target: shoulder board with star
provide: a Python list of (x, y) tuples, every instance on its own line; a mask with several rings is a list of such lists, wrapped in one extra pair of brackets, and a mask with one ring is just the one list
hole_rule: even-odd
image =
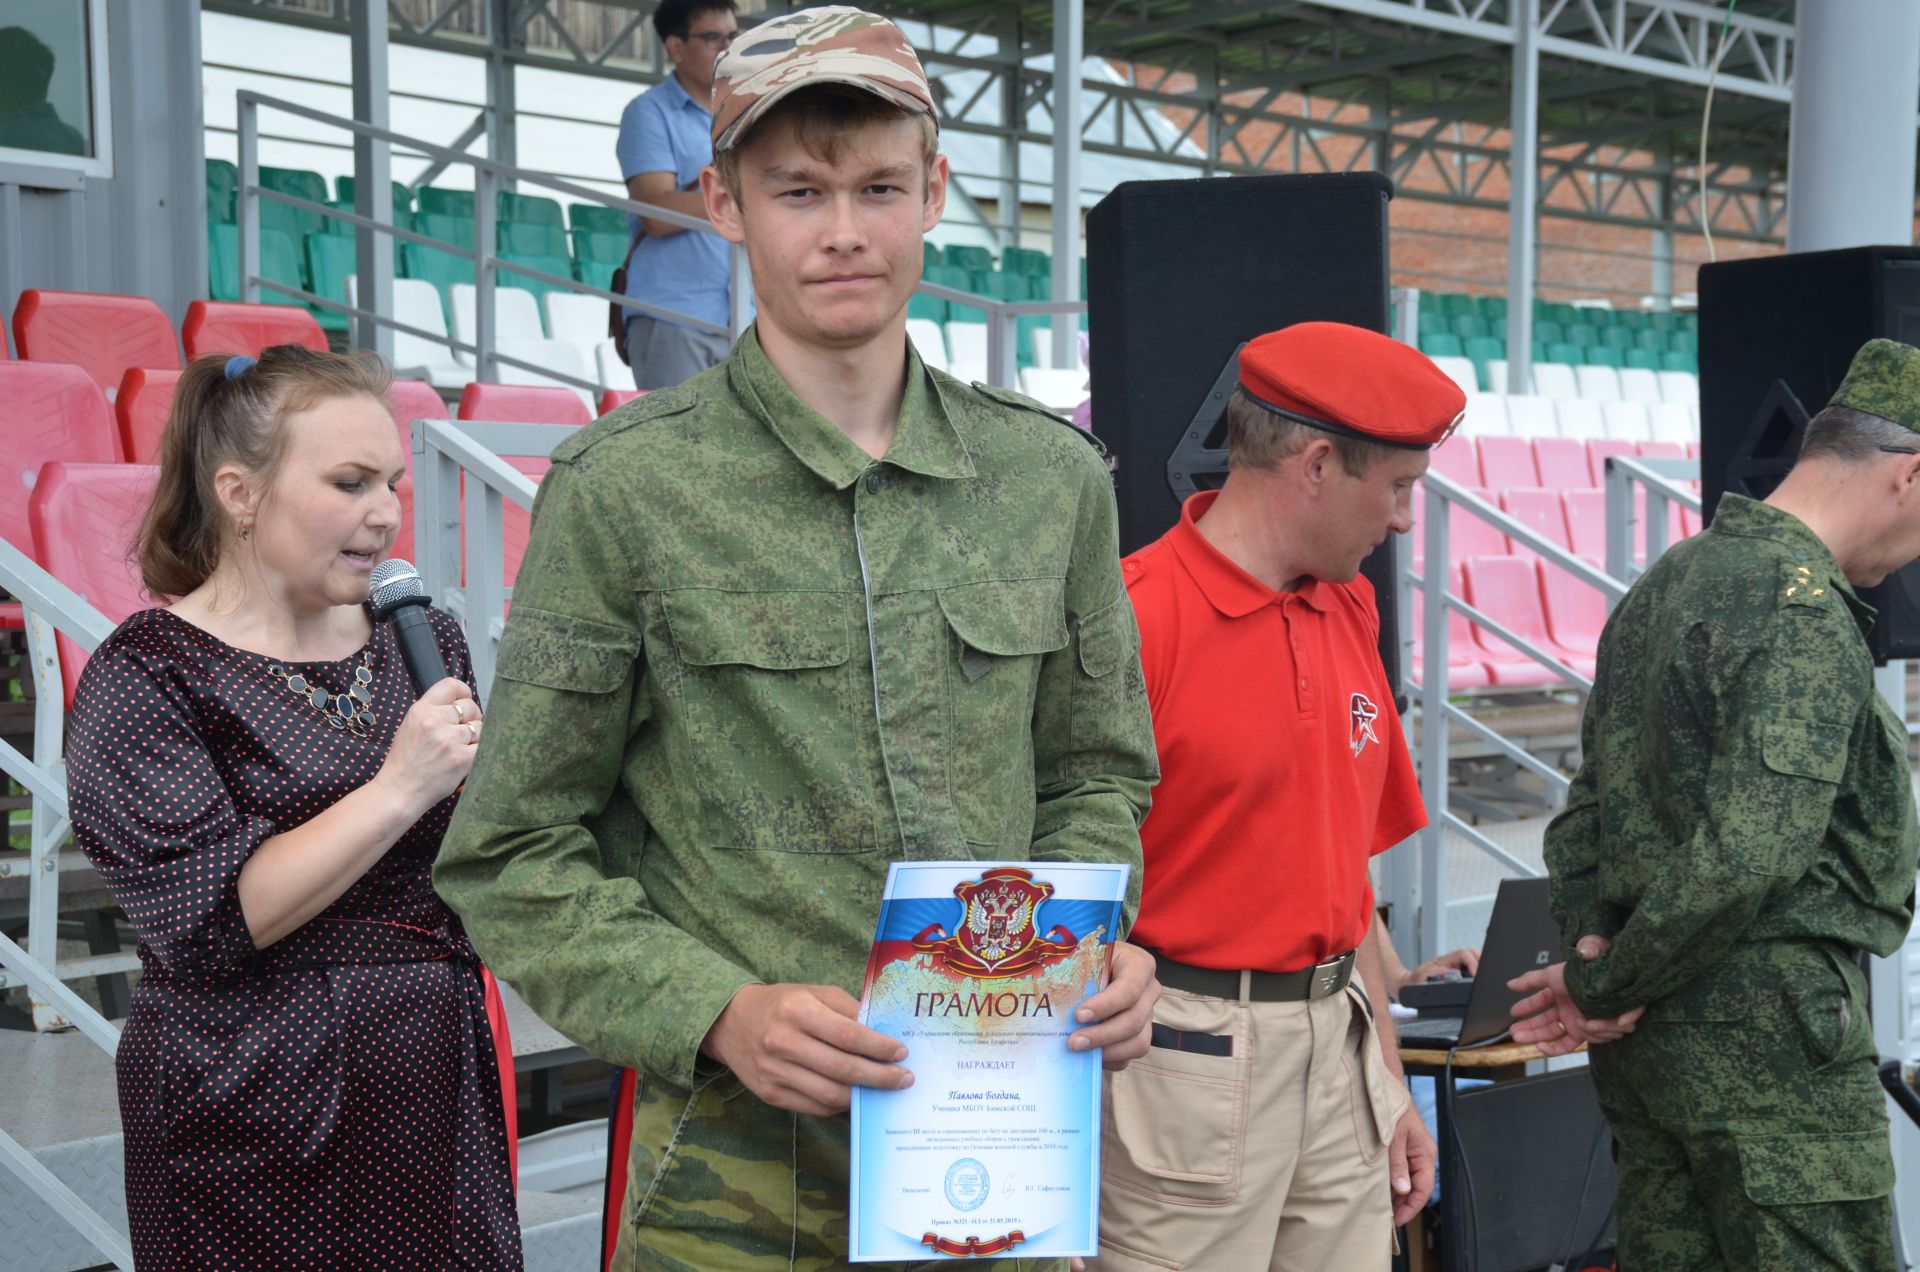
[(1833, 593), (1823, 572), (1816, 572), (1804, 564), (1788, 568), (1777, 597), (1780, 607), (1799, 606), (1813, 608), (1823, 608), (1833, 603)]

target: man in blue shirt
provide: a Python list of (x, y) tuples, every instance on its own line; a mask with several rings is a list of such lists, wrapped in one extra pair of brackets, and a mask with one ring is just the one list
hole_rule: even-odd
[[(710, 99), (715, 61), (738, 33), (735, 0), (661, 0), (651, 19), (675, 72), (660, 84), (632, 100), (622, 114), (616, 152), (631, 199), (693, 216), (705, 216), (698, 175), (712, 159)], [(630, 233), (639, 236), (628, 259), (626, 296), (695, 319), (725, 326), (729, 316), (729, 247), (722, 237), (646, 218), (629, 217)], [(637, 389), (670, 387), (725, 359), (730, 343), (726, 337), (628, 309), (627, 347)]]

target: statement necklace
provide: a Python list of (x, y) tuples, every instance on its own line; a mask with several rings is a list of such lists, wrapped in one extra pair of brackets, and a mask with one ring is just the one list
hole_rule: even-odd
[(375, 720), (371, 707), (373, 674), (370, 667), (372, 652), (370, 644), (361, 654), (353, 672), (353, 684), (347, 694), (334, 694), (323, 687), (310, 684), (306, 677), (277, 663), (270, 664), (269, 671), (283, 683), (288, 692), (303, 700), (334, 728), (347, 730), (356, 736), (365, 736)]

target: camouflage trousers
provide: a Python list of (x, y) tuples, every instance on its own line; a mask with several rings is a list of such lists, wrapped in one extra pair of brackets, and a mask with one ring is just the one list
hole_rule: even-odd
[(1593, 1050), (1590, 1062), (1599, 1100), (1613, 1127), (1618, 1178), (1617, 1241), (1623, 1272), (1674, 1269), (1893, 1269), (1890, 1231), (1893, 1164), (1863, 979), (1845, 950), (1822, 943), (1780, 941), (1738, 947), (1708, 973), (1674, 995), (1653, 1004), (1630, 1037)]
[[(815, 1118), (776, 1109), (760, 1101), (729, 1075), (691, 1094), (642, 1079), (636, 1085), (629, 1175), (613, 1272), (814, 1272), (853, 1266), (901, 1272), (921, 1272), (955, 1263), (848, 1264), (849, 1123), (846, 1117)], [(990, 1265), (1001, 1272), (1066, 1272), (1064, 1260), (996, 1260)]]

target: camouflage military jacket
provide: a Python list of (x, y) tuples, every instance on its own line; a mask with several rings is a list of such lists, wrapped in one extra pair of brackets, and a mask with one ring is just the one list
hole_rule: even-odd
[(621, 409), (562, 444), (542, 484), (489, 699), (486, 736), (436, 867), (436, 882), (487, 961), (547, 1020), (598, 1055), (687, 1088), (709, 1073), (697, 1050), (711, 1023), (742, 984), (809, 981), (859, 989), (888, 862), (906, 859), (1034, 859), (1132, 862), (1138, 899), (1139, 828), (1157, 772), (1133, 615), (1122, 585), (1110, 475), (1090, 440), (1019, 397), (969, 388), (912, 360), (897, 432), (884, 461), (875, 461), (793, 395), (748, 331), (727, 363)]
[[(1546, 847), (1554, 911), (1569, 953), (1566, 981), (1571, 996), (1589, 1013), (1610, 1015), (1666, 997), (1694, 979), (1736, 943), (1785, 938), (1818, 938), (1885, 956), (1902, 943), (1913, 916), (1916, 875), (1916, 823), (1904, 724), (1876, 693), (1866, 634), (1875, 613), (1857, 597), (1826, 547), (1798, 518), (1731, 493), (1723, 497), (1709, 531), (1663, 554), (1624, 598), (1602, 634), (1595, 686), (1583, 723), (1584, 759), (1565, 810), (1548, 829)], [(1611, 937), (1611, 949), (1589, 964), (1571, 949), (1586, 932)]]

